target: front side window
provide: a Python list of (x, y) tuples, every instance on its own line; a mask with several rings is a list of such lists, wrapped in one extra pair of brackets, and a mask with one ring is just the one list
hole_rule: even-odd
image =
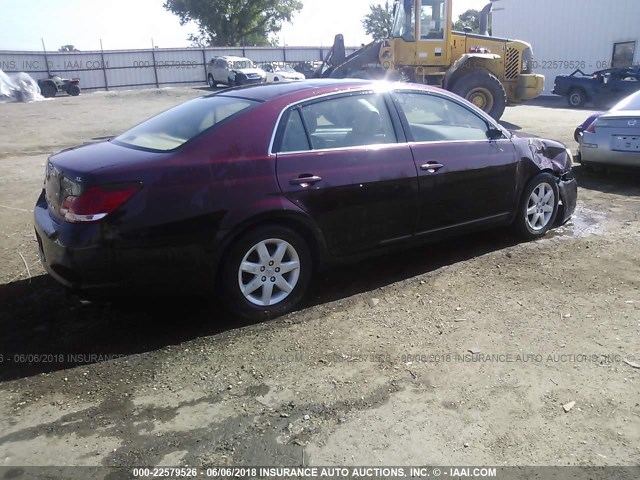
[(164, 112), (138, 125), (115, 138), (113, 142), (126, 146), (137, 147), (157, 151), (169, 151), (179, 147), (206, 130), (227, 119), (254, 106), (257, 102), (245, 99), (216, 95), (195, 99)]
[(407, 92), (397, 92), (394, 96), (405, 117), (414, 140), (418, 142), (457, 141), (479, 141), (488, 139), (487, 134), (489, 126), (485, 120), (463, 106), (447, 98), (432, 94)]

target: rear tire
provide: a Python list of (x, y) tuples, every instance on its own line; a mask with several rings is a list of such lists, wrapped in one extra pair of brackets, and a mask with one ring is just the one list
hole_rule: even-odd
[(577, 88), (579, 89), (574, 89), (569, 92), (567, 99), (568, 105), (572, 108), (581, 108), (585, 105), (587, 100), (585, 92), (581, 89)]
[(274, 225), (257, 228), (243, 235), (233, 243), (226, 257), (220, 281), (230, 310), (247, 320), (254, 321), (268, 320), (287, 313), (296, 307), (304, 296), (310, 281), (313, 268), (313, 262), (309, 247), (303, 238), (296, 232), (286, 227)]
[(542, 237), (553, 227), (558, 212), (559, 200), (559, 191), (556, 179), (552, 174), (544, 172), (539, 174), (529, 181), (523, 192), (514, 226), (519, 235), (527, 240), (534, 240)]
[(208, 84), (210, 88), (214, 88), (216, 87), (216, 83), (212, 74), (208, 74)]
[(81, 90), (78, 84), (70, 84), (67, 89), (67, 93), (72, 96), (76, 96), (80, 95)]
[(499, 79), (489, 72), (485, 70), (477, 70), (466, 74), (457, 80), (452, 86), (451, 91), (471, 102), (484, 111), (496, 120), (499, 120), (505, 111), (507, 100), (505, 90)]

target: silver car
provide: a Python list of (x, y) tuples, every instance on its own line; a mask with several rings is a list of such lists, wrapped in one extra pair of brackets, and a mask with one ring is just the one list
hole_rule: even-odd
[(224, 56), (211, 59), (207, 66), (207, 81), (210, 87), (214, 89), (217, 84), (224, 84), (230, 86), (235, 86), (259, 83), (263, 83), (266, 78), (266, 74), (262, 69), (256, 68), (251, 60), (244, 57)]
[(610, 110), (598, 116), (580, 135), (579, 142), (578, 160), (586, 167), (595, 164), (601, 164), (625, 166), (640, 166), (640, 90), (622, 100)]

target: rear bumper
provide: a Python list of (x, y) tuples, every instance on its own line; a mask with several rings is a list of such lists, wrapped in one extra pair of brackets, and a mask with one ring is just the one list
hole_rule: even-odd
[(640, 153), (632, 152), (613, 151), (606, 146), (594, 144), (590, 144), (584, 141), (584, 136), (579, 149), (579, 161), (582, 163), (593, 163), (621, 166), (640, 167)]
[(54, 219), (50, 214), (42, 193), (34, 209), (34, 226), (39, 248), (40, 261), (48, 273), (64, 286), (75, 289), (84, 288), (98, 288), (114, 286), (119, 282), (113, 274), (114, 259), (111, 252), (102, 246), (100, 239), (101, 235), (95, 224), (79, 225), (73, 225)]
[(122, 290), (132, 286), (147, 287), (167, 287), (173, 290), (193, 289), (196, 285), (205, 286), (212, 276), (211, 265), (203, 248), (195, 244), (185, 244), (158, 246), (158, 239), (154, 238), (152, 246), (138, 240), (128, 241), (115, 235), (104, 222), (85, 224), (73, 224), (52, 218), (42, 193), (34, 209), (34, 225), (42, 265), (51, 276), (64, 286), (78, 291), (99, 290)]

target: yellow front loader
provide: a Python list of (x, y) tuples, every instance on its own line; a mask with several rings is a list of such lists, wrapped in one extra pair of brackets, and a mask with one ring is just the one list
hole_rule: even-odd
[(467, 99), (497, 119), (501, 117), (507, 104), (518, 104), (542, 94), (545, 76), (533, 74), (531, 70), (533, 54), (531, 45), (523, 41), (492, 37), (487, 33), (492, 4), (488, 4), (481, 12), (480, 25), (480, 34), (452, 31), (452, 0), (397, 0), (394, 4), (394, 21), (390, 38), (369, 44), (345, 58), (344, 38), (338, 34), (319, 76), (333, 78), (383, 78), (401, 80), (438, 86), (451, 91)]

